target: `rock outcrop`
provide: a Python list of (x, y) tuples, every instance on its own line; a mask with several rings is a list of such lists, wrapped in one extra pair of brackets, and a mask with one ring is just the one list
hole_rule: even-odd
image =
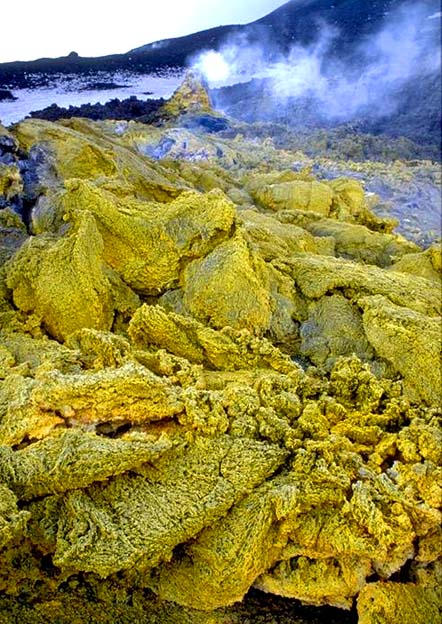
[[(437, 624), (441, 607), (442, 436), (438, 414), (441, 398), (441, 262), (437, 244), (425, 251), (392, 231), (392, 222), (376, 215), (361, 183), (353, 179), (316, 179), (309, 169), (294, 172), (293, 153), (275, 150), (266, 140), (258, 144), (171, 124), (162, 128), (135, 123), (25, 120), (10, 135), (24, 154), (39, 154), (35, 171), (38, 194), (26, 228), (9, 204), (11, 196), (24, 193), (23, 171), (12, 164), (0, 169), (0, 194), (8, 206), (1, 216), (0, 339), (0, 621), (93, 622), (129, 621), (220, 623), (244, 621), (241, 602), (252, 588), (318, 607), (357, 608), (361, 624), (395, 624), (398, 612), (403, 623)], [(180, 113), (190, 87), (188, 82), (169, 105)], [(174, 133), (174, 148), (152, 153)]]

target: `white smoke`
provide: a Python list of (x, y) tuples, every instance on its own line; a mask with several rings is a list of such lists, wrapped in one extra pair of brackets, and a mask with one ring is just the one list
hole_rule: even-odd
[(440, 22), (435, 23), (424, 3), (408, 2), (390, 14), (381, 30), (364, 41), (356, 51), (357, 61), (331, 61), (331, 52), (339, 33), (336, 28), (321, 23), (319, 39), (309, 46), (294, 45), (288, 54), (269, 61), (269, 51), (265, 46), (251, 45), (244, 39), (229, 41), (218, 51), (210, 50), (201, 54), (194, 63), (194, 69), (204, 76), (210, 87), (219, 87), (247, 81), (256, 78), (265, 78), (275, 100), (283, 106), (290, 99), (302, 97), (312, 98), (327, 118), (339, 121), (349, 120), (362, 113), (367, 112), (374, 116), (390, 115), (400, 103), (399, 93), (406, 84), (416, 78), (433, 74), (440, 71)]
[(228, 41), (219, 51), (209, 50), (202, 53), (195, 59), (191, 69), (203, 75), (210, 87), (224, 86), (241, 82), (247, 81), (254, 77), (267, 77), (269, 68), (265, 58), (265, 47), (255, 44), (250, 44), (246, 35), (237, 34)]
[(194, 70), (203, 75), (205, 78), (211, 85), (216, 84), (225, 84), (231, 74), (231, 68), (224, 54), (213, 50), (203, 53), (195, 63)]

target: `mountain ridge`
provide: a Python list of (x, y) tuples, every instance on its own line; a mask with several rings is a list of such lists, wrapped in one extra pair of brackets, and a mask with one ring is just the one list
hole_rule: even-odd
[[(116, 71), (149, 72), (186, 67), (193, 56), (205, 49), (217, 49), (231, 37), (238, 35), (244, 36), (249, 43), (267, 41), (271, 47), (284, 51), (296, 42), (303, 45), (312, 41), (317, 35), (324, 21), (340, 27), (340, 33), (336, 39), (335, 51), (340, 49), (340, 44), (355, 44), (358, 38), (372, 32), (383, 19), (385, 11), (400, 6), (404, 0), (375, 0), (369, 3), (361, 3), (354, 0), (336, 0), (331, 4), (326, 0), (291, 0), (267, 15), (253, 22), (243, 25), (224, 25), (190, 34), (185, 36), (156, 41), (131, 50), (125, 53), (108, 55), (97, 57), (82, 57), (74, 53), (58, 58), (42, 58), (30, 61), (17, 61), (0, 64), (0, 88), (27, 88), (44, 84), (44, 79), (39, 80), (31, 74), (51, 74), (88, 73), (98, 71)], [(434, 4), (434, 0), (421, 0), (430, 5)]]

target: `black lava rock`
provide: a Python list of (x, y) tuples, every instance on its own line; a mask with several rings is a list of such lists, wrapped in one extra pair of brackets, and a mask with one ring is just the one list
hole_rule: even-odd
[(163, 99), (156, 100), (152, 99), (146, 100), (139, 100), (136, 96), (132, 96), (123, 100), (116, 98), (104, 104), (97, 103), (93, 104), (86, 104), (79, 106), (71, 106), (67, 108), (60, 107), (55, 104), (39, 111), (31, 111), (30, 117), (53, 121), (75, 117), (82, 117), (94, 120), (104, 120), (108, 119), (119, 120), (133, 120), (144, 121), (159, 109), (164, 103)]
[(12, 92), (6, 89), (0, 89), (0, 101), (14, 101), (18, 99), (18, 98), (13, 95)]

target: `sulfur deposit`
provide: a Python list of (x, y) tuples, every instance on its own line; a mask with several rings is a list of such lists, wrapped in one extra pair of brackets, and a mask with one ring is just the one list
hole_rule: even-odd
[[(0, 213), (0, 622), (102, 623), (127, 622), (218, 624), (246, 622), (242, 600), (252, 589), (317, 607), (330, 606), (349, 611), (356, 604), (360, 624), (396, 624), (434, 624), (440, 623), (442, 596), (442, 437), (440, 425), (441, 387), (441, 253), (437, 243), (425, 250), (394, 232), (394, 221), (375, 215), (373, 200), (355, 178), (316, 178), (309, 167), (296, 171), (293, 164), (300, 154), (275, 149), (268, 140), (254, 142), (179, 124), (182, 100), (174, 98), (163, 125), (73, 119), (54, 123), (31, 119), (1, 133), (10, 139), (17, 162), (27, 154), (28, 170), (14, 164), (0, 167), (0, 191), (5, 207)], [(25, 193), (27, 199), (22, 222), (13, 205)], [(194, 120), (207, 110), (206, 101), (189, 109)]]

